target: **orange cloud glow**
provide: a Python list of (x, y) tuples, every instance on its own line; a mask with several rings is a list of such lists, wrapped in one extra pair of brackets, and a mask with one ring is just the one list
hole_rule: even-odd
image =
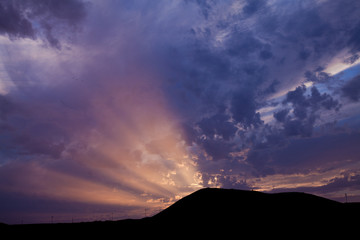
[(122, 85), (121, 80), (111, 86), (105, 86), (93, 95), (91, 101), (91, 110), (87, 113), (95, 123), (94, 127), (84, 126), (82, 130), (77, 129), (78, 135), (71, 145), (67, 146), (61, 154), (61, 158), (55, 161), (41, 161), (41, 164), (34, 161), (30, 164), (24, 163), (17, 166), (26, 170), (26, 174), (16, 177), (19, 183), (17, 187), (12, 186), (11, 190), (55, 199), (88, 203), (161, 208), (166, 206), (176, 199), (201, 187), (195, 163), (190, 159), (174, 115), (168, 110), (159, 90), (147, 80), (149, 76), (136, 73), (126, 81), (126, 85)]

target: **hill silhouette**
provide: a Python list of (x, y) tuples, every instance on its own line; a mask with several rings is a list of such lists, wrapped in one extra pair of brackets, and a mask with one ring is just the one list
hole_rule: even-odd
[(309, 194), (296, 192), (290, 193), (284, 193), (270, 194), (259, 192), (227, 189), (207, 188), (198, 191), (185, 197), (153, 217), (155, 220), (164, 221), (186, 219), (190, 220), (200, 218), (204, 221), (210, 221), (214, 219), (221, 219), (224, 221), (238, 219), (238, 221), (247, 221), (248, 219), (259, 220), (268, 218), (270, 215), (275, 214), (278, 216), (303, 215), (310, 214), (314, 216), (326, 213), (330, 209), (338, 211), (342, 205), (341, 203)]
[(352, 206), (310, 194), (295, 192), (281, 193), (271, 194), (253, 191), (247, 191), (227, 189), (217, 189), (207, 188), (198, 191), (185, 197), (153, 217), (154, 221), (168, 225), (187, 227), (192, 226), (212, 226), (218, 229), (241, 228), (249, 230), (263, 229), (272, 230), (277, 228), (290, 229), (310, 229), (315, 230), (320, 225), (326, 225), (327, 227), (346, 228), (351, 228), (356, 222), (353, 217), (360, 213), (358, 205), (354, 204)]
[(128, 234), (135, 237), (164, 236), (170, 233), (177, 235), (198, 234), (204, 236), (222, 235), (226, 233), (230, 235), (240, 232), (256, 232), (260, 234), (289, 231), (298, 233), (311, 232), (317, 232), (323, 234), (330, 231), (345, 232), (355, 232), (359, 223), (358, 218), (360, 211), (360, 204), (346, 204), (309, 194), (296, 192), (271, 194), (253, 191), (205, 188), (197, 191), (181, 199), (166, 209), (151, 217), (135, 220), (127, 220), (65, 224), (42, 224), (22, 225), (2, 226), (0, 227), (15, 234), (19, 233), (24, 234), (28, 233), (36, 235), (50, 231), (65, 236), (73, 235), (93, 237), (97, 235), (102, 236), (117, 234)]

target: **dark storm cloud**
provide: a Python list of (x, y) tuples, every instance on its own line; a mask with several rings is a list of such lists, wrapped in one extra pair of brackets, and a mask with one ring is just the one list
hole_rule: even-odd
[(26, 37), (31, 38), (35, 38), (35, 33), (32, 25), (30, 21), (25, 17), (23, 12), (18, 10), (13, 1), (2, 1), (0, 4), (0, 34), (7, 34), (11, 38), (18, 38), (16, 37), (24, 38)]
[(350, 80), (341, 88), (342, 92), (343, 95), (352, 101), (359, 101), (360, 97), (360, 76), (356, 76)]
[(2, 154), (7, 157), (0, 160), (1, 161), (6, 161), (9, 159), (18, 157), (26, 159), (35, 156), (48, 156), (55, 159), (59, 158), (64, 148), (65, 144), (69, 143), (70, 132), (67, 129), (70, 123), (75, 125), (76, 117), (79, 121), (79, 115), (73, 110), (62, 105), (61, 99), (69, 99), (69, 91), (57, 89), (57, 90), (48, 88), (47, 90), (53, 93), (51, 98), (48, 93), (33, 87), (28, 86), (28, 92), (16, 93), (12, 93), (12, 100), (10, 101), (7, 96), (1, 96), (1, 105), (0, 109), (1, 117), (1, 136), (0, 141)]
[[(319, 7), (311, 7), (311, 0), (304, 3), (303, 7), (298, 8), (285, 25), (285, 28), (287, 37), (291, 37), (295, 44), (302, 47), (299, 51), (299, 58), (306, 61), (309, 57), (316, 58), (322, 57), (326, 52), (335, 53), (340, 48), (345, 48), (349, 47), (352, 49), (356, 48), (356, 32), (358, 21), (355, 16), (356, 14), (356, 10), (349, 11), (349, 6), (353, 6), (355, 9), (358, 4), (356, 1), (333, 1), (328, 4), (320, 4)], [(344, 31), (350, 34), (349, 36), (341, 34)], [(326, 18), (334, 18), (330, 20)]]
[(326, 110), (331, 110), (335, 109), (337, 112), (341, 106), (338, 101), (333, 98), (332, 96), (327, 93), (323, 93), (322, 95), (314, 85), (311, 89), (311, 96), (309, 99), (309, 103), (313, 110), (311, 111), (316, 111), (322, 108), (323, 108)]
[(355, 132), (351, 133), (330, 134), (322, 136), (309, 138), (303, 138), (290, 140), (286, 140), (285, 145), (276, 146), (274, 144), (262, 148), (258, 146), (252, 149), (248, 156), (247, 161), (253, 165), (260, 175), (267, 175), (275, 173), (291, 174), (292, 173), (305, 173), (312, 169), (321, 168), (329, 170), (347, 163), (355, 163), (359, 161), (358, 157), (359, 151), (357, 147), (360, 141), (360, 134)]
[[(350, 46), (348, 42), (352, 35), (357, 33), (353, 31), (357, 23), (356, 11), (352, 10), (351, 16), (346, 15), (344, 22), (334, 13), (337, 11), (346, 12), (347, 6), (342, 6), (342, 2), (338, 1), (327, 4), (316, 4), (312, 1), (307, 1), (302, 4), (297, 4), (293, 2), (282, 4), (276, 2), (270, 5), (263, 1), (253, 1), (245, 2), (241, 11), (220, 16), (215, 15), (221, 6), (211, 1), (199, 1), (197, 3), (201, 9), (207, 10), (208, 21), (204, 27), (192, 28), (193, 37), (188, 39), (196, 38), (195, 43), (191, 41), (185, 42), (185, 47), (172, 58), (167, 59), (170, 63), (176, 61), (177, 67), (182, 66), (181, 72), (177, 77), (177, 87), (169, 90), (177, 92), (171, 96), (178, 96), (180, 92), (183, 98), (187, 98), (195, 105), (211, 111), (216, 111), (218, 105), (225, 105), (235, 120), (245, 126), (255, 126), (261, 123), (256, 111), (261, 107), (259, 103), (267, 95), (278, 91), (290, 85), (300, 81), (295, 79), (305, 76), (310, 81), (319, 83), (327, 81), (330, 77), (322, 68), (308, 69), (306, 65), (324, 66), (323, 58), (334, 56), (339, 50)], [(213, 43), (218, 33), (225, 30), (226, 36), (219, 42), (220, 47), (215, 47)], [(328, 98), (320, 103), (331, 108), (335, 103)], [(296, 110), (297, 116), (304, 115), (304, 109), (298, 104)], [(181, 103), (177, 101), (178, 97), (170, 98), (178, 107)], [(198, 112), (197, 119), (207, 112)], [(350, 35), (339, 35), (338, 32), (346, 32)], [(251, 28), (246, 25), (251, 17)], [(185, 110), (186, 106), (181, 106), (180, 112)], [(328, 16), (338, 19), (329, 21)], [(283, 69), (290, 69), (282, 74)], [(267, 26), (271, 23), (271, 27)]]
[(351, 33), (348, 43), (353, 48), (353, 52), (360, 51), (360, 24), (358, 24), (351, 30), (350, 35)]
[[(294, 109), (294, 113), (296, 117), (302, 119), (306, 117), (306, 112), (302, 112), (306, 109), (303, 109), (308, 107), (311, 112), (315, 112), (321, 108), (325, 108), (327, 110), (336, 109), (336, 111), (340, 107), (338, 101), (333, 99), (328, 93), (321, 94), (314, 85), (311, 89), (311, 95), (305, 95), (306, 89), (304, 85), (298, 87), (293, 91), (289, 91), (286, 96), (286, 98), (283, 102), (283, 104), (292, 103)], [(298, 107), (301, 110), (297, 110)]]
[(13, 112), (14, 108), (15, 108), (13, 103), (8, 98), (8, 97), (0, 95), (0, 119), (2, 120), (6, 120), (9, 113)]
[(284, 109), (282, 110), (281, 110), (277, 112), (275, 112), (273, 116), (274, 116), (274, 117), (277, 121), (282, 123), (285, 122), (286, 118), (289, 113), (290, 109)]
[(84, 2), (80, 0), (64, 0), (60, 1), (50, 0), (41, 0), (39, 1), (30, 1), (28, 7), (32, 9), (32, 15), (46, 15), (46, 17), (54, 17), (63, 20), (67, 22), (71, 25), (75, 25), (79, 23), (86, 15)]
[(222, 113), (223, 114), (217, 114), (209, 118), (205, 118), (201, 120), (198, 124), (202, 131), (206, 136), (210, 136), (214, 137), (216, 135), (220, 136), (225, 140), (229, 140), (234, 137), (235, 133), (236, 133), (237, 129), (229, 120), (230, 120), (228, 116), (226, 114)]
[(344, 63), (350, 64), (354, 64), (360, 57), (358, 54), (355, 54), (349, 57), (344, 60)]
[(23, 38), (27, 38), (34, 39), (43, 36), (52, 47), (60, 48), (61, 46), (59, 39), (64, 32), (61, 32), (61, 25), (76, 28), (79, 23), (83, 20), (86, 14), (85, 3), (79, 0), (69, 0), (59, 1), (53, 0), (27, 1), (10, 0), (0, 2), (0, 34), (4, 34), (8, 35), (10, 39)]
[(356, 190), (354, 191), (360, 190), (360, 174), (356, 172), (348, 171), (344, 171), (341, 177), (337, 177), (332, 179), (324, 186), (313, 189), (309, 189), (309, 191), (326, 192), (324, 193), (330, 192), (334, 192), (339, 191), (343, 192), (345, 188), (346, 189), (352, 191)]
[(312, 71), (306, 71), (304, 75), (307, 81), (315, 83), (325, 83), (331, 79), (331, 76), (327, 73), (322, 71), (325, 69), (323, 67), (319, 67)]
[(247, 0), (246, 3), (246, 4), (243, 9), (243, 12), (247, 15), (251, 15), (258, 11), (260, 9), (267, 4), (265, 0)]
[(234, 95), (231, 102), (231, 111), (235, 120), (240, 123), (246, 128), (248, 128), (252, 126), (257, 127), (257, 126), (262, 124), (262, 122), (260, 118), (260, 114), (256, 112), (257, 107), (257, 103), (255, 101), (254, 97), (251, 93), (250, 91), (246, 92), (245, 91), (243, 92), (239, 92)]
[[(311, 193), (319, 195), (334, 194), (334, 192), (336, 197), (335, 199), (339, 201), (344, 202), (344, 192), (358, 191), (360, 184), (360, 174), (357, 172), (346, 171), (341, 173), (341, 176), (333, 178), (327, 181), (324, 185), (320, 186), (297, 187), (291, 188), (277, 188), (269, 192), (304, 192)], [(357, 201), (355, 200), (350, 198), (350, 201)], [(358, 199), (358, 196), (354, 197)]]
[(249, 32), (245, 34), (235, 29), (227, 42), (227, 53), (232, 57), (240, 57), (244, 58), (249, 57), (249, 55), (261, 49), (263, 45), (258, 39), (254, 38), (254, 37), (251, 32)]
[(212, 8), (212, 4), (216, 4), (216, 1), (210, 0), (185, 0), (185, 2), (195, 2), (199, 7), (203, 16), (207, 19), (209, 15), (209, 10), (210, 12)]
[(289, 107), (274, 113), (274, 117), (278, 122), (282, 123), (284, 130), (284, 134), (287, 136), (306, 136), (308, 137), (312, 135), (313, 128), (316, 121), (320, 116), (317, 112), (324, 110), (328, 111), (333, 110), (338, 111), (341, 106), (338, 101), (332, 98), (329, 94), (325, 93), (321, 94), (314, 85), (311, 89), (311, 94), (306, 94), (307, 88), (303, 85), (298, 87), (294, 90), (288, 92), (284, 101), (283, 100), (283, 105), (287, 105), (291, 103), (292, 110), (293, 110), (291, 115)]
[[(244, 1), (240, 10), (231, 12), (232, 3), (221, 5), (211, 1), (199, 1), (194, 3), (200, 8), (205, 21), (200, 21), (198, 27), (192, 26), (188, 36), (170, 55), (164, 54), (168, 68), (170, 81), (165, 90), (169, 96), (169, 103), (176, 107), (188, 132), (188, 143), (197, 143), (213, 159), (233, 159), (227, 151), (237, 151), (250, 147), (263, 145), (276, 146), (289, 139), (299, 137), (303, 138), (312, 137), (315, 125), (321, 121), (324, 112), (338, 112), (342, 104), (329, 92), (321, 92), (315, 84), (327, 84), (333, 77), (324, 71), (329, 59), (344, 50), (354, 51), (359, 20), (356, 16), (360, 12), (352, 7), (349, 15), (349, 5), (358, 5), (353, 1), (344, 2), (318, 3), (309, 0), (302, 3), (288, 2)], [(288, 91), (284, 101), (276, 107), (274, 115), (276, 126), (271, 127), (264, 123), (258, 110), (268, 105), (267, 97), (284, 90)], [(304, 77), (306, 81), (314, 83), (313, 87), (309, 89), (301, 85)], [(295, 85), (299, 86), (295, 90), (289, 91)], [(247, 133), (243, 134), (241, 129), (245, 129)], [(265, 132), (272, 128), (271, 134)], [(221, 8), (223, 13), (217, 16)]]
[(217, 139), (205, 139), (199, 141), (199, 144), (214, 161), (227, 159), (229, 158), (229, 154), (232, 150), (233, 144), (229, 143), (229, 142)]

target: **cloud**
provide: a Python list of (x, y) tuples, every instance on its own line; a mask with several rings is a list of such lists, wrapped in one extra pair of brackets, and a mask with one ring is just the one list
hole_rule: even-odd
[(349, 57), (344, 60), (344, 63), (350, 64), (354, 64), (360, 57), (358, 54), (355, 54)]
[(247, 162), (254, 165), (254, 169), (257, 169), (263, 175), (267, 175), (277, 173), (287, 174), (298, 173), (303, 173), (311, 169), (321, 168), (322, 169), (336, 169), (343, 164), (345, 165), (350, 162), (357, 163), (358, 161), (357, 155), (359, 151), (356, 149), (356, 145), (360, 139), (359, 138), (359, 133), (355, 132), (353, 133), (347, 133), (331, 134), (309, 138), (303, 138), (288, 140), (283, 144), (277, 146), (273, 144), (265, 147), (257, 146), (250, 151), (247, 160)]
[(248, 92), (239, 92), (234, 95), (234, 96), (231, 103), (231, 111), (235, 120), (240, 123), (246, 128), (253, 126), (256, 127), (261, 124), (262, 124), (262, 122), (260, 118), (260, 114), (256, 112), (257, 107), (257, 103), (255, 101), (254, 97)]
[[(314, 85), (311, 89), (311, 95), (305, 95), (307, 90), (304, 84), (298, 87), (294, 90), (288, 92), (285, 99), (282, 103), (286, 106), (286, 108), (274, 113), (274, 117), (278, 122), (282, 124), (284, 128), (284, 132), (286, 136), (311, 136), (315, 122), (320, 116), (318, 113), (321, 111), (327, 111), (332, 110), (339, 111), (341, 106), (338, 101), (333, 99), (329, 94), (325, 93), (321, 94), (318, 89)], [(288, 104), (291, 103), (292, 108), (292, 112), (290, 115), (290, 110)]]
[(228, 159), (228, 158), (233, 146), (233, 144), (226, 141), (224, 141), (216, 139), (205, 139), (200, 141), (200, 145), (206, 152), (210, 157), (211, 155), (211, 160), (219, 160)]
[[(304, 184), (301, 181), (300, 181), (292, 186), (290, 185), (283, 187), (276, 187), (276, 185), (273, 186), (273, 189), (267, 191), (272, 193), (281, 192), (305, 192), (314, 194), (328, 198), (331, 198), (338, 201), (343, 202), (345, 201), (344, 194), (346, 193), (349, 197), (349, 202), (356, 202), (359, 198), (358, 192), (359, 190), (359, 174), (358, 170), (350, 170), (348, 171), (343, 171), (336, 175), (332, 177), (327, 178), (323, 176), (322, 181), (315, 183), (315, 179), (322, 175), (321, 173), (310, 173), (307, 175), (302, 176), (303, 180), (309, 178), (308, 180), (312, 181), (313, 184), (305, 184), (307, 186), (300, 186)], [(322, 173), (325, 175), (327, 173)]]
[(0, 118), (3, 120), (5, 120), (9, 114), (13, 111), (14, 107), (13, 103), (7, 97), (0, 95)]
[(262, 0), (256, 0), (254, 1), (246, 1), (246, 4), (243, 9), (244, 14), (248, 15), (252, 15), (253, 14), (266, 5), (266, 1)]
[(319, 67), (312, 71), (306, 71), (305, 73), (305, 77), (307, 81), (317, 83), (325, 83), (331, 79), (331, 76), (327, 73), (323, 71), (324, 69), (323, 67)]
[(211, 117), (202, 119), (199, 123), (198, 125), (202, 131), (205, 135), (213, 138), (217, 137), (221, 137), (225, 140), (229, 140), (234, 137), (235, 134), (237, 130), (233, 123), (230, 122), (230, 117), (223, 113), (221, 114), (217, 114)]
[(360, 97), (360, 76), (356, 76), (347, 82), (341, 89), (343, 96), (347, 97), (349, 99), (354, 102), (359, 101)]
[[(129, 41), (135, 35), (141, 35), (141, 30), (126, 26), (116, 31), (118, 26), (112, 25), (112, 30), (119, 35), (129, 36), (126, 42), (117, 42), (116, 46), (101, 45), (93, 40), (101, 31), (96, 29), (107, 25), (108, 15), (93, 16), (99, 25), (79, 35), (80, 45), (72, 43), (70, 48), (53, 49), (44, 47), (42, 43), (35, 41), (6, 41), (8, 49), (6, 58), (3, 62), (11, 81), (15, 83), (6, 95), (0, 97), (1, 121), (0, 146), (0, 174), (4, 184), (0, 184), (0, 192), (11, 193), (18, 197), (27, 196), (23, 201), (30, 199), (34, 191), (41, 198), (58, 201), (81, 203), (100, 206), (129, 205), (139, 208), (147, 207), (152, 208), (164, 207), (169, 202), (173, 201), (175, 195), (180, 196), (199, 188), (197, 181), (193, 160), (189, 158), (181, 136), (175, 115), (169, 108), (159, 85), (164, 80), (157, 70), (151, 67), (148, 61), (150, 54), (144, 51), (146, 41)], [(115, 38), (111, 32), (100, 37), (105, 41), (111, 41)], [(155, 202), (149, 200), (163, 198), (164, 202)], [(158, 66), (156, 61), (152, 58), (154, 65)], [(118, 16), (117, 10), (112, 9)]]
[(248, 57), (262, 48), (263, 44), (257, 39), (253, 36), (251, 32), (244, 34), (240, 31), (234, 30), (230, 37), (228, 39), (226, 43), (227, 45), (227, 52), (230, 56), (235, 57), (239, 56), (244, 57)]
[[(165, 203), (202, 186), (219, 186), (249, 189), (253, 187), (261, 190), (261, 179), (281, 176), (292, 186), (292, 174), (304, 176), (308, 173), (330, 172), (330, 168), (338, 170), (350, 162), (356, 167), (359, 137), (356, 129), (323, 132), (319, 130), (325, 125), (342, 119), (339, 113), (357, 117), (346, 108), (349, 103), (339, 96), (338, 92), (353, 101), (358, 101), (357, 76), (343, 85), (342, 81), (333, 82), (342, 76), (333, 76), (325, 71), (330, 63), (336, 61), (354, 64), (358, 54), (358, 38), (359, 14), (358, 1), (304, 1), (300, 4), (292, 1), (154, 1), (150, 3), (141, 1), (93, 2), (89, 4), (76, 0), (56, 1), (11, 1), (0, 4), (0, 29), (0, 34), (7, 36), (1, 39), (7, 50), (1, 57), (4, 70), (14, 85), (6, 94), (0, 95), (0, 172), (7, 184), (0, 184), (2, 191), (7, 193), (6, 185), (13, 184), (14, 190), (29, 196), (29, 189), (37, 189), (39, 194), (60, 201), (89, 202), (81, 195), (88, 196), (92, 203), (100, 204), (101, 197), (90, 197), (89, 188), (93, 188), (107, 196), (105, 203), (130, 204), (133, 198), (135, 206), (144, 207), (163, 199)], [(76, 32), (77, 41), (68, 40)], [(60, 188), (59, 193), (52, 193), (53, 188)], [(57, 50), (44, 47), (44, 42)], [(42, 184), (44, 179), (48, 179), (49, 185)], [(78, 193), (72, 187), (81, 188)], [(29, 184), (22, 187), (21, 182)], [(27, 168), (29, 174), (23, 174)]]
[(0, 32), (2, 34), (7, 34), (11, 38), (21, 37), (22, 38), (26, 37), (31, 38), (35, 38), (35, 33), (31, 23), (28, 19), (26, 19), (23, 13), (16, 8), (14, 2), (10, 1), (3, 1), (0, 5)]
[(53, 0), (29, 1), (15, 1), (3, 1), (0, 5), (0, 34), (7, 35), (10, 39), (25, 38), (36, 39), (37, 37), (44, 38), (53, 47), (60, 49), (61, 45), (59, 39), (65, 32), (60, 29), (64, 27), (76, 29), (79, 23), (85, 18), (86, 12), (86, 4), (79, 0), (51, 1)]
[(276, 111), (273, 115), (275, 119), (279, 122), (283, 122), (281, 123), (285, 122), (286, 118), (289, 113), (290, 109), (284, 109), (282, 110), (281, 110), (277, 112)]
[[(349, 47), (347, 43), (349, 36), (335, 34), (342, 29), (352, 29), (356, 24), (356, 17), (346, 16), (353, 21), (348, 25), (339, 20), (330, 22), (328, 16), (333, 16), (335, 9), (341, 5), (339, 1), (330, 5), (309, 1), (302, 6), (291, 3), (283, 4), (275, 3), (266, 5), (263, 1), (245, 2), (240, 7), (234, 3), (219, 5), (209, 1), (199, 6), (207, 10), (207, 17), (206, 21), (199, 20), (191, 27), (193, 36), (188, 36), (189, 41), (181, 41), (182, 53), (176, 51), (176, 58), (172, 57), (166, 58), (168, 68), (171, 72), (174, 66), (182, 66), (176, 77), (170, 76), (177, 82), (176, 87), (167, 90), (170, 95), (169, 99), (189, 121), (201, 121), (202, 116), (215, 115), (219, 106), (225, 107), (229, 114), (237, 122), (246, 127), (261, 125), (261, 119), (257, 112), (266, 98), (282, 91), (287, 91), (295, 86), (300, 85), (305, 75), (307, 80), (318, 83), (325, 83), (331, 76), (325, 72), (323, 68), (313, 66), (326, 66), (326, 59), (331, 58), (338, 52)], [(312, 106), (295, 105), (294, 113), (299, 120), (304, 120), (305, 116), (310, 117), (312, 110), (318, 107), (329, 110), (341, 106), (327, 93), (322, 93), (319, 99), (315, 99), (316, 92), (314, 88), (313, 98), (305, 101)], [(183, 105), (186, 102), (191, 103), (196, 111), (190, 113), (190, 109)], [(221, 6), (222, 14), (217, 14)], [(346, 7), (342, 7), (340, 11), (344, 11)], [(195, 125), (191, 122), (187, 126)], [(256, 13), (262, 9), (261, 14)], [(313, 124), (309, 119), (308, 124)]]

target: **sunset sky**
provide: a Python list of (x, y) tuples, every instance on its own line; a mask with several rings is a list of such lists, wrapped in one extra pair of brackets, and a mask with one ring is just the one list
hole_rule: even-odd
[(152, 215), (184, 196), (203, 187), (220, 187), (271, 192), (298, 191), (310, 193), (344, 202), (346, 193), (349, 201), (360, 201), (360, 0), (245, 0), (231, 1), (199, 0), (26, 0), (6, 0), (0, 2), (0, 222), (9, 223), (68, 222), (136, 218)]

